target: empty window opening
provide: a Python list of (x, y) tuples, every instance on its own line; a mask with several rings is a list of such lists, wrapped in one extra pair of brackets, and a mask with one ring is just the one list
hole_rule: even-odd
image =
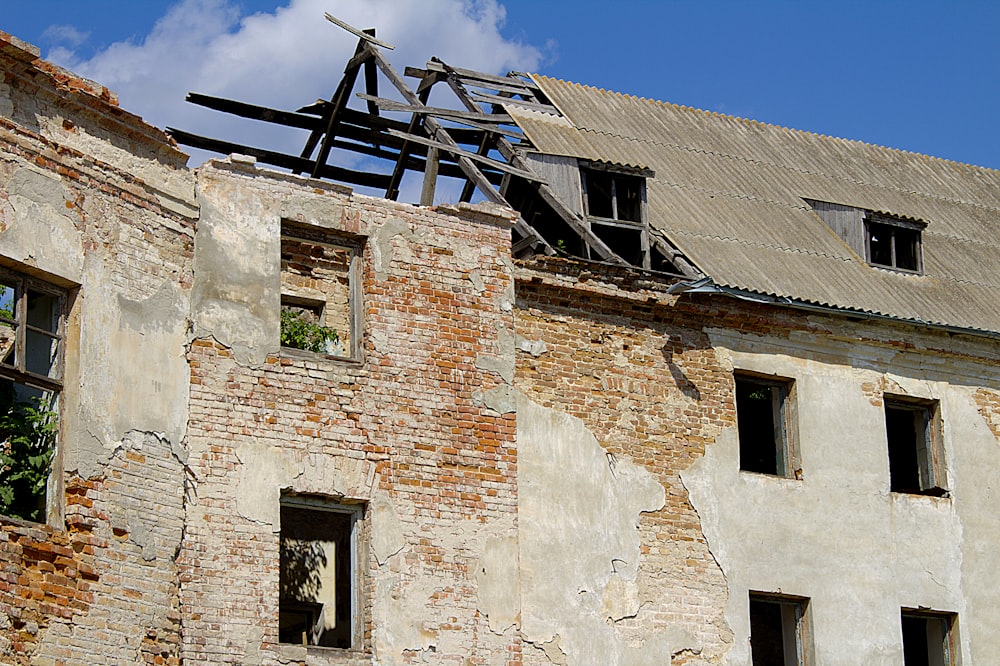
[(40, 522), (46, 519), (46, 494), (55, 451), (58, 429), (58, 400), (62, 385), (64, 335), (67, 295), (65, 290), (37, 279), (5, 269), (0, 269), (0, 442), (0, 514)]
[(792, 383), (788, 380), (776, 380), (736, 374), (735, 381), (736, 404), (740, 453), (740, 470), (786, 477), (798, 476), (798, 465), (790, 435), (790, 405), (789, 394)]
[(357, 646), (359, 597), (357, 553), (358, 527), (362, 508), (358, 506), (337, 504), (300, 496), (283, 497), (280, 510), (279, 641), (285, 643), (349, 649)]
[(950, 614), (901, 611), (901, 623), (903, 646), (904, 666), (951, 666), (956, 663), (953, 659), (953, 638), (954, 616)]
[(639, 223), (643, 222), (642, 206), (644, 199), (644, 180), (641, 176), (586, 168), (582, 170), (583, 175), (586, 210), (588, 216), (620, 221)]
[(883, 217), (872, 216), (866, 223), (867, 261), (874, 265), (909, 272), (921, 272), (920, 243), (922, 224)]
[(933, 401), (917, 401), (886, 396), (884, 402), (890, 473), (890, 488), (892, 492), (942, 495), (946, 493), (945, 477), (938, 411), (938, 404)]
[(806, 663), (806, 645), (805, 616), (807, 604), (807, 599), (781, 597), (751, 593), (749, 603), (751, 652), (753, 666), (798, 666)]
[(284, 222), (282, 226), (281, 253), (281, 343), (284, 348), (304, 351), (338, 357), (353, 358), (357, 356), (360, 327), (358, 314), (360, 290), (357, 277), (360, 249), (359, 245), (329, 235), (320, 230)]

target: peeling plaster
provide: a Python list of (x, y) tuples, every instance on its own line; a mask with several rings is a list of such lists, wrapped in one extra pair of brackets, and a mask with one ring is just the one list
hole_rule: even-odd
[[(78, 284), (83, 282), (84, 255), (81, 235), (74, 225), (74, 221), (67, 213), (66, 202), (73, 200), (59, 178), (30, 168), (20, 168), (15, 171), (7, 187), (9, 201), (14, 213), (8, 227), (0, 236), (0, 250), (3, 254), (27, 265), (33, 266)], [(38, 242), (43, 237), (47, 242)]]
[(518, 540), (514, 535), (505, 537), (492, 537), (488, 539), (482, 556), (475, 569), (475, 576), (478, 588), (479, 608), (488, 618), (490, 630), (500, 635), (518, 622), (520, 594), (518, 571)]
[(507, 384), (504, 384), (483, 392), (474, 392), (472, 397), (473, 403), (479, 406), (484, 406), (501, 414), (511, 413), (516, 412), (516, 389)]
[(636, 582), (640, 556), (639, 520), (642, 512), (659, 510), (665, 505), (665, 490), (652, 474), (623, 457), (611, 458), (580, 419), (537, 405), (519, 393), (517, 397), (519, 464), (518, 521), (521, 594), (521, 626), (524, 639), (551, 653), (554, 640), (569, 663), (608, 666), (633, 666), (669, 663), (671, 653), (695, 644), (689, 635), (676, 632), (649, 633), (641, 647), (624, 642), (607, 617), (633, 617), (641, 610)]
[(469, 272), (468, 277), (472, 285), (475, 292), (480, 294), (484, 292), (485, 286), (481, 273), (477, 270), (473, 270)]
[(515, 337), (515, 345), (517, 349), (525, 352), (536, 358), (544, 354), (547, 350), (546, 343), (542, 340), (529, 340), (518, 334)]
[(399, 219), (389, 219), (370, 236), (368, 244), (374, 264), (376, 279), (382, 282), (386, 279), (393, 256), (394, 248), (391, 241), (396, 237), (400, 236), (409, 241), (413, 238), (413, 232), (407, 224)]
[(499, 327), (497, 333), (497, 346), (500, 353), (498, 355), (482, 354), (477, 354), (475, 365), (480, 369), (497, 373), (507, 385), (513, 383), (516, 360), (513, 353), (514, 347), (514, 335), (505, 328)]
[(405, 546), (404, 532), (402, 523), (387, 495), (381, 494), (376, 497), (371, 506), (371, 518), (372, 532), (371, 543), (372, 551), (379, 565), (384, 565), (390, 557), (400, 552)]

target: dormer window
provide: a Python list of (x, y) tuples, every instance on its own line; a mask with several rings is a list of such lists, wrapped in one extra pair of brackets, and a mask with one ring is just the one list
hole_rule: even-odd
[(920, 247), (921, 231), (924, 225), (918, 222), (887, 217), (869, 213), (866, 217), (866, 260), (873, 265), (903, 271), (919, 273), (921, 269), (921, 258)]
[(927, 223), (920, 220), (898, 217), (890, 214), (844, 205), (805, 199), (818, 216), (850, 247), (871, 266), (909, 273), (921, 274), (923, 268), (921, 246), (921, 234)]
[(583, 188), (584, 213), (592, 231), (617, 254), (631, 264), (647, 268), (651, 268), (650, 244), (646, 214), (646, 178), (653, 174), (649, 170), (601, 162), (581, 163), (581, 177)]

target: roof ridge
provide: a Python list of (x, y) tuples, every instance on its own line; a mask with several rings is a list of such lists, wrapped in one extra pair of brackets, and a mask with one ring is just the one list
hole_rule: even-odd
[(632, 94), (598, 87), (539, 74), (535, 76), (583, 89), (635, 100), (646, 103), (728, 119), (747, 124), (776, 129), (780, 129), (804, 135), (840, 142), (868, 146), (892, 152), (974, 169), (1000, 175), (1000, 169), (993, 168), (908, 150), (865, 141), (805, 130), (774, 123), (769, 123), (751, 118), (723, 113)]

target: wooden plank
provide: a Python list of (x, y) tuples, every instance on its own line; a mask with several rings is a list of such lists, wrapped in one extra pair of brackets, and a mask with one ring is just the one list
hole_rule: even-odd
[(425, 206), (433, 206), (434, 200), (435, 187), (438, 173), (438, 150), (435, 148), (430, 148), (428, 152), (426, 167), (424, 175), (420, 200), (420, 205)]
[(521, 85), (525, 88), (533, 90), (540, 90), (536, 84), (522, 79), (495, 75), (485, 73), (461, 68), (448, 66), (437, 58), (432, 58), (427, 64), (426, 68), (430, 71), (447, 73), (449, 70), (463, 79), (468, 79), (488, 83), (494, 83), (502, 85)]
[(189, 93), (186, 97), (186, 101), (198, 105), (242, 117), (293, 127), (312, 130), (319, 129), (321, 120), (313, 116), (300, 113), (283, 111), (226, 99), (195, 93)]
[(543, 182), (540, 176), (531, 171), (515, 168), (510, 165), (476, 153), (472, 153), (461, 148), (456, 145), (424, 138), (413, 134), (407, 134), (393, 130), (388, 130), (388, 134), (433, 148), (446, 151), (454, 155), (459, 156), (488, 165), (500, 171), (512, 174), (534, 182)]
[(528, 109), (556, 115), (559, 113), (557, 109), (551, 105), (532, 102), (515, 98), (476, 92), (472, 92), (471, 94), (475, 100), (495, 104), (511, 104)]
[[(360, 65), (356, 65), (346, 71), (335, 96), (332, 100), (332, 111), (329, 116), (312, 172), (312, 177), (317, 177), (322, 166), (326, 164), (331, 147), (330, 143), (335, 137), (339, 113), (347, 105), (347, 99), (356, 82), (357, 77), (360, 71)], [(359, 51), (367, 53), (369, 58), (375, 49), (360, 39), (359, 44)]]
[[(189, 146), (227, 155), (233, 153), (245, 154), (254, 157), (259, 161), (283, 168), (304, 171), (312, 167), (312, 162), (308, 159), (220, 140), (204, 137), (173, 128), (167, 128), (167, 132), (179, 143)], [(330, 165), (323, 165), (319, 176), (339, 181), (382, 189), (388, 183), (389, 175), (354, 171)]]
[[(373, 60), (367, 59), (364, 64), (366, 93), (371, 96), (378, 97), (378, 88), (377, 69)], [(374, 116), (378, 116), (379, 110), (377, 105), (370, 101), (368, 102), (368, 113)]]
[(502, 114), (491, 114), (480, 111), (460, 111), (438, 107), (428, 107), (421, 104), (409, 104), (384, 98), (376, 97), (361, 93), (357, 93), (357, 97), (363, 100), (375, 102), (383, 111), (401, 111), (456, 120), (465, 119), (489, 124), (496, 123), (503, 123), (512, 124), (513, 120), (510, 116)]
[[(399, 186), (406, 168), (408, 154), (411, 149), (410, 142), (404, 141), (401, 147), (399, 156), (393, 170), (389, 184), (386, 189), (386, 198), (394, 201), (398, 199), (399, 191)], [(406, 130), (406, 134), (411, 135), (419, 127), (423, 117), (418, 114), (412, 114)], [(425, 104), (430, 94), (430, 89), (426, 89), (422, 92), (417, 94), (418, 101), (422, 104)]]
[(338, 19), (329, 13), (325, 13), (325, 18), (332, 23), (351, 33), (370, 44), (391, 50), (396, 47), (386, 42), (379, 40), (374, 37), (374, 31), (363, 31), (353, 27), (345, 22)]

